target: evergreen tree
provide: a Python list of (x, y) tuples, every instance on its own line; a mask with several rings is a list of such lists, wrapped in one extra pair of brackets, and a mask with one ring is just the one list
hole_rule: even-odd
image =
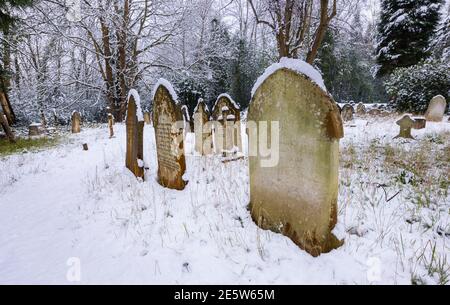
[(16, 20), (11, 11), (17, 8), (21, 8), (32, 5), (33, 4), (33, 0), (1, 0), (0, 3), (0, 29), (3, 31), (7, 31), (10, 27), (15, 21)]
[(377, 61), (379, 65), (378, 76), (384, 76), (390, 74), (395, 68), (413, 66), (429, 56), (429, 46), (439, 21), (439, 12), (442, 4), (442, 0), (382, 0), (381, 9), (381, 18), (378, 29)]

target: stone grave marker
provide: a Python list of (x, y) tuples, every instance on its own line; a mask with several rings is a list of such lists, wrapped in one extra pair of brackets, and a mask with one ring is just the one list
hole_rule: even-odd
[(195, 143), (195, 150), (198, 154), (203, 155), (210, 155), (212, 152), (212, 128), (211, 124), (208, 124), (209, 120), (209, 110), (203, 99), (199, 99), (198, 103), (194, 110), (194, 121)]
[(341, 115), (343, 120), (346, 121), (351, 121), (353, 120), (354, 108), (349, 104), (345, 104), (342, 108)]
[(72, 114), (71, 122), (72, 124), (72, 133), (80, 133), (81, 131), (81, 115), (79, 112), (75, 111)]
[(437, 95), (439, 96), (432, 97), (434, 98), (431, 100), (425, 115), (426, 120), (432, 122), (441, 122), (443, 119), (445, 112), (447, 106), (445, 98), (441, 95)]
[(144, 118), (145, 124), (150, 125), (151, 123), (151, 118), (150, 113), (146, 111), (145, 113), (144, 111)]
[(225, 155), (231, 155), (237, 152), (242, 152), (241, 124), (240, 119), (240, 106), (227, 94), (221, 94), (217, 99), (212, 110), (212, 119), (221, 124), (215, 124), (214, 137), (215, 153), (222, 153)]
[(395, 139), (400, 138), (414, 139), (414, 138), (411, 134), (411, 129), (415, 126), (416, 122), (408, 115), (404, 115), (401, 119), (396, 122), (396, 124), (400, 126), (400, 131), (399, 135), (395, 137)]
[(126, 120), (126, 140), (127, 144), (126, 157), (126, 167), (138, 178), (144, 179), (143, 135), (144, 121), (139, 94), (136, 90), (130, 90), (128, 97)]
[(361, 116), (366, 114), (366, 108), (364, 104), (363, 103), (359, 103), (356, 108), (356, 111), (357, 115)]
[[(280, 63), (272, 65), (258, 80), (254, 88), (248, 114), (248, 122), (279, 122), (279, 159), (277, 164), (271, 167), (263, 166), (263, 157), (258, 154), (249, 157), (250, 177), (250, 207), (253, 220), (262, 228), (279, 232), (289, 237), (300, 247), (315, 256), (328, 252), (342, 245), (343, 241), (339, 240), (331, 233), (337, 222), (338, 177), (339, 173), (339, 141), (344, 135), (342, 120), (337, 105), (327, 92), (320, 73), (303, 61), (292, 59), (282, 59)], [(249, 131), (249, 149), (254, 146), (261, 146), (260, 139), (254, 139)], [(254, 145), (255, 140), (259, 145)]]
[(187, 182), (182, 179), (186, 169), (186, 164), (184, 150), (184, 139), (183, 135), (184, 125), (183, 116), (176, 92), (168, 81), (164, 79), (160, 79), (155, 86), (153, 92), (153, 121), (155, 132), (157, 150), (158, 170), (158, 180), (161, 185), (168, 188), (179, 190), (183, 190)]

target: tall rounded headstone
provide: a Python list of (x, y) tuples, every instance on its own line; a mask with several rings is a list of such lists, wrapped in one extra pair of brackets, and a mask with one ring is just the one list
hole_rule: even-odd
[[(235, 148), (238, 152), (242, 152), (241, 124), (240, 107), (228, 94), (221, 94), (217, 99), (212, 110), (212, 118), (221, 124), (216, 124), (214, 139), (215, 149), (216, 153), (221, 152), (228, 154), (232, 152)], [(222, 139), (217, 138), (222, 136)]]
[(198, 154), (203, 155), (210, 155), (212, 152), (212, 133), (211, 126), (212, 125), (208, 124), (209, 120), (209, 110), (203, 99), (199, 99), (198, 103), (194, 110), (194, 121), (195, 143), (195, 150)]
[(160, 79), (155, 86), (153, 93), (153, 121), (155, 132), (157, 150), (158, 170), (158, 180), (161, 185), (168, 188), (179, 190), (183, 190), (187, 182), (182, 179), (186, 169), (186, 164), (184, 150), (183, 132), (184, 126), (183, 117), (176, 93), (171, 84), (166, 80)]
[(250, 156), (250, 204), (252, 217), (257, 224), (263, 228), (279, 232), (289, 237), (300, 247), (312, 255), (317, 256), (343, 245), (331, 232), (337, 222), (338, 177), (339, 161), (339, 139), (343, 137), (343, 129), (342, 120), (337, 105), (327, 93), (320, 74), (306, 63), (298, 60), (284, 60), (268, 68), (255, 86), (248, 114), (248, 122), (279, 122), (279, 162), (273, 167), (262, 167), (262, 156)]
[(72, 133), (80, 133), (81, 131), (81, 115), (79, 112), (75, 111), (72, 114), (71, 122), (72, 126)]
[(143, 149), (143, 141), (144, 119), (140, 103), (140, 98), (136, 90), (131, 90), (128, 97), (126, 120), (126, 139), (127, 143), (126, 158), (126, 166), (137, 178), (144, 178)]
[(341, 113), (342, 119), (345, 121), (351, 121), (353, 120), (354, 108), (349, 104), (345, 104), (342, 108)]
[(434, 98), (431, 100), (425, 115), (427, 121), (436, 122), (441, 122), (443, 119), (447, 106), (445, 97), (441, 95), (437, 95), (439, 96), (432, 97)]

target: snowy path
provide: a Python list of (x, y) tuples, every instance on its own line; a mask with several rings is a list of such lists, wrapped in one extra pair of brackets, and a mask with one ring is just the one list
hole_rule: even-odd
[[(259, 230), (252, 221), (246, 208), (248, 200), (248, 175), (245, 160), (223, 164), (216, 159), (196, 158), (191, 155), (187, 159), (189, 184), (183, 192), (167, 190), (159, 186), (155, 180), (156, 165), (153, 129), (147, 126), (145, 132), (145, 163), (151, 170), (147, 172), (145, 183), (136, 181), (124, 168), (125, 133), (123, 125), (116, 125), (116, 138), (108, 140), (106, 128), (86, 129), (80, 135), (72, 136), (70, 142), (48, 151), (11, 156), (0, 161), (0, 283), (46, 283), (73, 284), (66, 279), (68, 258), (79, 258), (81, 265), (81, 284), (102, 283), (216, 284), (259, 283), (265, 284), (306, 283), (410, 283), (415, 250), (438, 236), (430, 231), (427, 235), (409, 234), (412, 228), (401, 222), (389, 229), (392, 233), (383, 232), (387, 227), (376, 218), (398, 221), (405, 213), (401, 195), (386, 208), (360, 210), (359, 202), (370, 190), (354, 187), (350, 189), (340, 186), (340, 230), (344, 232), (347, 243), (338, 250), (315, 259), (300, 250), (288, 239), (278, 234)], [(348, 135), (343, 144), (354, 143), (369, 145), (370, 138), (395, 133), (397, 128), (381, 130), (378, 125), (369, 130), (362, 123), (359, 129), (347, 128)], [(366, 220), (359, 230), (368, 230), (367, 234), (359, 236), (347, 233), (350, 227), (360, 223), (364, 213), (375, 218)], [(395, 248), (398, 234), (402, 234), (405, 244), (412, 247), (400, 255)], [(438, 251), (448, 251), (445, 238), (438, 240)], [(448, 124), (431, 128), (429, 132), (449, 130)], [(80, 145), (85, 142), (89, 144), (89, 152), (83, 152)], [(385, 242), (379, 242), (380, 230), (386, 235)], [(405, 267), (401, 260), (411, 260)], [(378, 260), (383, 266), (377, 269)], [(444, 225), (450, 223), (447, 216)]]

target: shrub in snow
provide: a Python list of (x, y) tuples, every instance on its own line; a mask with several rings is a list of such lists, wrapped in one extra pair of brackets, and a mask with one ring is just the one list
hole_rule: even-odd
[(425, 62), (414, 66), (406, 68), (396, 69), (385, 83), (386, 90), (396, 107), (398, 111), (423, 113), (425, 112), (431, 99), (437, 95), (443, 95), (447, 100), (450, 92), (450, 75), (448, 72), (450, 68), (450, 63), (429, 62)]

